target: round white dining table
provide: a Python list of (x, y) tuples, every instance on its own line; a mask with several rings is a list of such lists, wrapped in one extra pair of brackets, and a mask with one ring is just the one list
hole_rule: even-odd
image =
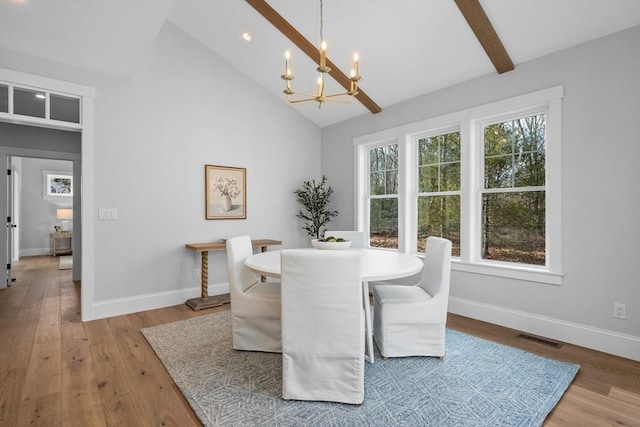
[[(424, 265), (422, 260), (416, 256), (392, 251), (373, 249), (346, 249), (360, 252), (361, 272), (363, 288), (363, 303), (365, 310), (365, 319), (367, 346), (367, 359), (371, 364), (374, 360), (372, 324), (368, 282), (387, 280), (411, 276), (420, 272)], [(245, 265), (259, 275), (279, 278), (281, 273), (280, 255), (281, 250), (260, 253), (249, 256), (245, 261)], [(308, 248), (313, 251), (318, 249)]]

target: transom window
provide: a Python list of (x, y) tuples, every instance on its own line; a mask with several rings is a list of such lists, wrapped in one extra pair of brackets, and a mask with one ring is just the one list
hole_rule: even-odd
[(560, 139), (560, 108), (562, 86), (545, 90), (357, 138), (354, 142), (358, 164), (356, 191), (358, 197), (357, 228), (369, 232), (370, 246), (412, 253), (424, 253), (427, 236), (441, 236), (453, 242), (454, 269), (557, 284), (561, 284)]
[(39, 89), (16, 86), (8, 83), (0, 82), (0, 119), (3, 113), (10, 116), (20, 116), (43, 120), (50, 122), (63, 122), (66, 124), (81, 124), (80, 106), (80, 97), (71, 95), (61, 94)]

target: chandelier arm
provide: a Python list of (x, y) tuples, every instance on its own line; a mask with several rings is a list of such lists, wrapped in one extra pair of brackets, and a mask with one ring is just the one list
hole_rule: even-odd
[(341, 93), (337, 93), (323, 96), (328, 99), (333, 98), (341, 97), (346, 96), (352, 96), (347, 92), (343, 92)]
[(298, 95), (312, 98), (316, 98), (317, 96), (317, 94), (312, 94), (304, 92), (297, 91), (292, 89), (292, 91), (291, 95)]
[(312, 101), (316, 101), (316, 98), (314, 97), (310, 97), (312, 98), (301, 99), (293, 100), (288, 98), (287, 101), (291, 103), (300, 103)]

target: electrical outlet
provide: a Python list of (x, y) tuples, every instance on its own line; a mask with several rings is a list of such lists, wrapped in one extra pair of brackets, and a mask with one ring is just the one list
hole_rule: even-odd
[(626, 305), (621, 303), (614, 303), (613, 306), (613, 317), (615, 318), (622, 319), (626, 319)]
[(200, 279), (201, 275), (201, 270), (199, 268), (195, 268), (193, 271), (192, 276), (193, 274), (193, 279)]

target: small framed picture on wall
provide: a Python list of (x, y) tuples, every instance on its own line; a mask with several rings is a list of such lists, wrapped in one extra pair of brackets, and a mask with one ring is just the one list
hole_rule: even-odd
[(229, 219), (246, 219), (246, 168), (214, 165), (205, 165), (205, 194), (206, 216), (206, 220)]

